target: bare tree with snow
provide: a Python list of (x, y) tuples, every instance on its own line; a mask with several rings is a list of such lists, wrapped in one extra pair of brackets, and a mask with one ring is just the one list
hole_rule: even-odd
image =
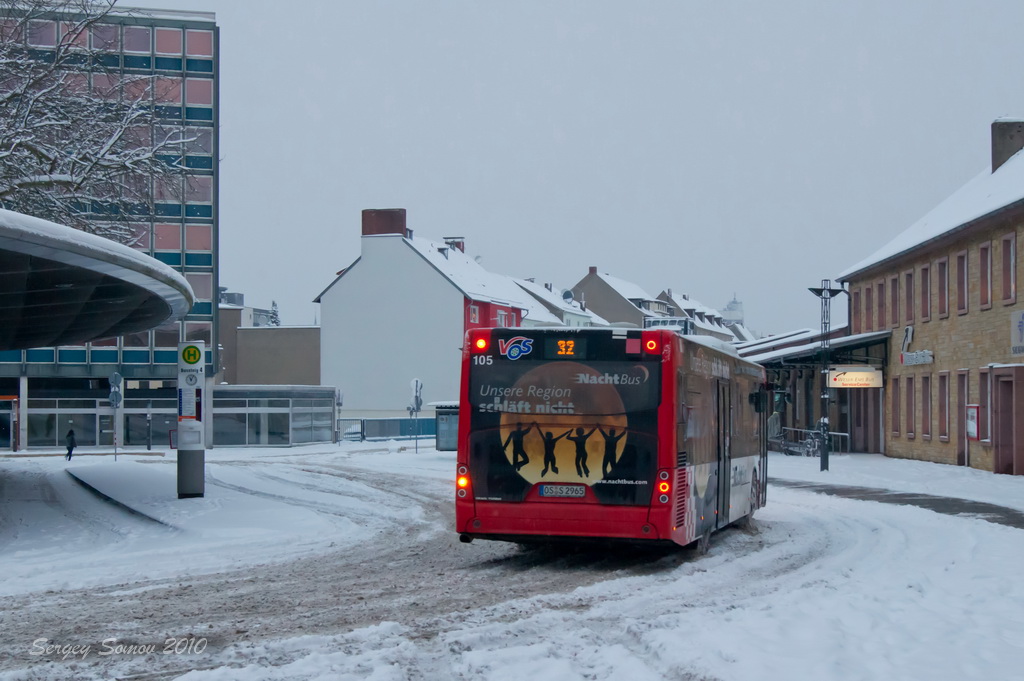
[(0, 0), (0, 206), (65, 224), (127, 244), (133, 237), (127, 222), (132, 216), (151, 216), (154, 195), (181, 196), (183, 135), (180, 127), (161, 126), (158, 107), (160, 80), (148, 75), (127, 75), (107, 67), (105, 39), (112, 27), (103, 20), (115, 11), (116, 0)]

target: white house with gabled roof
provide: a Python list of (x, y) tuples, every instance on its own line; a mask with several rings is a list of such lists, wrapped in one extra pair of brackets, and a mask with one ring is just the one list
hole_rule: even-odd
[(508, 277), (489, 272), (464, 253), (464, 239), (450, 236), (437, 242), (417, 237), (406, 226), (405, 209), (363, 210), (362, 219), (361, 255), (340, 273), (315, 300), (321, 308), (321, 384), (338, 386), (344, 394), (342, 417), (405, 416), (412, 397), (411, 381), (421, 380), (423, 403), (458, 400), (462, 348), (466, 331), (472, 327), (519, 326), (530, 306), (529, 296)]

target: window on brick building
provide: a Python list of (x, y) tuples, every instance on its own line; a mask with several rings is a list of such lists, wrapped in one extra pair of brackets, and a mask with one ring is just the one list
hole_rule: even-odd
[(1002, 300), (1004, 304), (1011, 304), (1016, 302), (1016, 278), (1015, 274), (1016, 268), (1016, 237), (1015, 232), (1002, 237), (1001, 242), (1001, 288)]
[(899, 280), (897, 275), (895, 275), (890, 278), (890, 322), (893, 327), (898, 326), (899, 322), (899, 301), (898, 284)]
[(914, 312), (915, 307), (914, 286), (914, 272), (912, 270), (904, 273), (904, 294), (905, 322), (912, 323), (915, 317)]
[(873, 292), (873, 288), (869, 283), (864, 290), (865, 303), (864, 326), (865, 331), (873, 331), (874, 315)]
[(930, 267), (927, 265), (921, 267), (920, 274), (920, 312), (922, 321), (929, 321), (931, 314), (931, 290)]
[(968, 266), (967, 252), (963, 251), (956, 255), (956, 265), (957, 269), (956, 276), (957, 306), (957, 310), (958, 314), (966, 314), (969, 309), (968, 299), (969, 291)]
[(992, 302), (991, 294), (992, 286), (992, 273), (991, 242), (985, 242), (979, 246), (979, 305), (980, 309), (987, 309), (991, 308)]
[(893, 436), (899, 436), (900, 432), (901, 414), (900, 385), (900, 377), (893, 377), (891, 380), (891, 406), (890, 410), (891, 416), (891, 428)]
[(938, 433), (939, 437), (948, 440), (949, 434), (949, 372), (940, 372), (938, 378)]
[(923, 438), (930, 439), (932, 434), (932, 409), (931, 378), (930, 374), (921, 376), (921, 434)]
[(939, 318), (946, 318), (949, 314), (949, 306), (948, 295), (949, 289), (948, 262), (948, 258), (942, 258), (936, 262), (937, 278), (937, 311)]
[(861, 332), (861, 294), (860, 290), (857, 290), (852, 293), (852, 311), (853, 315), (852, 324), (852, 333), (857, 334)]
[(884, 329), (887, 323), (886, 310), (886, 301), (885, 280), (877, 283), (878, 322), (877, 327), (880, 329)]
[(909, 438), (915, 438), (915, 403), (914, 378), (911, 376), (904, 377), (906, 402), (906, 436)]

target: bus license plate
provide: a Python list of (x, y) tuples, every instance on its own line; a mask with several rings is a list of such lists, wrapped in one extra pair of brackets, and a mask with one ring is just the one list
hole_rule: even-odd
[(585, 497), (585, 485), (541, 485), (539, 493), (541, 497), (558, 497), (581, 498)]

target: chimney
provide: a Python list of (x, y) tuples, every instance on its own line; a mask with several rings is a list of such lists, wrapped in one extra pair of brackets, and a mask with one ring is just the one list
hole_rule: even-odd
[(589, 269), (589, 274), (593, 275), (597, 275), (597, 270), (596, 266), (590, 266)]
[(464, 253), (465, 249), (464, 245), (465, 237), (459, 236), (452, 236), (443, 238), (444, 243), (451, 248), (456, 249)]
[(412, 232), (406, 228), (406, 208), (398, 209), (366, 209), (362, 211), (362, 236), (393, 234), (408, 238), (412, 237)]
[(993, 173), (1015, 154), (1024, 147), (1024, 121), (1013, 119), (998, 119), (992, 123), (992, 169)]
[(545, 283), (544, 286), (547, 290), (553, 292), (553, 284), (551, 283)]

